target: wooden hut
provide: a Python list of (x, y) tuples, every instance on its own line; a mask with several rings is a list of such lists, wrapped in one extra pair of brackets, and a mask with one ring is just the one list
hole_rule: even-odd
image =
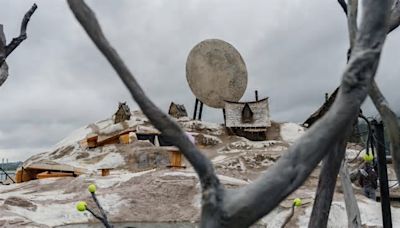
[(235, 102), (225, 101), (224, 118), (225, 122), (225, 126), (234, 134), (247, 138), (247, 139), (257, 141), (266, 140), (266, 134), (267, 128), (271, 126), (271, 122), (269, 116), (269, 107), (268, 98), (266, 98), (261, 100), (249, 102)]
[(186, 109), (184, 105), (176, 104), (173, 102), (171, 102), (168, 113), (171, 116), (178, 119), (179, 118), (183, 117), (187, 117), (188, 115)]
[(34, 162), (30, 164), (24, 165), (18, 168), (16, 172), (16, 183), (19, 183), (37, 179), (49, 178), (54, 177), (73, 177), (77, 176), (86, 172), (86, 170), (78, 168), (68, 165), (55, 162), (48, 160), (41, 160), (43, 161)]
[(119, 102), (119, 106), (117, 111), (114, 116), (114, 124), (116, 124), (122, 122), (126, 120), (130, 120), (131, 114), (129, 106), (124, 101), (123, 103)]

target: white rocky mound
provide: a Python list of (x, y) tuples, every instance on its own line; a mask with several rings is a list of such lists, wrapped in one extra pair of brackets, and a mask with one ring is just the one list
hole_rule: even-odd
[[(117, 136), (122, 132), (132, 131), (155, 132), (148, 120), (139, 112), (134, 112), (131, 120), (116, 124), (110, 119), (94, 123), (77, 130), (56, 145), (52, 151), (36, 155), (24, 162), (23, 167), (28, 171), (30, 167), (62, 167), (59, 169), (78, 170), (78, 176), (70, 176), (32, 180), (0, 187), (0, 227), (54, 227), (58, 226), (75, 227), (101, 227), (89, 213), (78, 212), (75, 208), (77, 201), (87, 201), (90, 207), (95, 208), (87, 189), (88, 184), (97, 184), (97, 195), (111, 222), (117, 227), (123, 227), (128, 224), (138, 227), (194, 227), (199, 218), (201, 198), (198, 177), (187, 161), (185, 169), (169, 168), (171, 153), (169, 147), (164, 148), (142, 140), (131, 140), (126, 144), (116, 143)], [(273, 123), (272, 130), (275, 134), (269, 135), (269, 140), (254, 142), (241, 137), (228, 135), (221, 125), (182, 118), (177, 120), (184, 130), (191, 133), (195, 137), (197, 145), (213, 162), (221, 182), (228, 188), (238, 188), (251, 182), (275, 163), (286, 150), (305, 130), (295, 123)], [(258, 222), (257, 227), (280, 227), (289, 213), (293, 199), (298, 197), (303, 200), (303, 206), (297, 209), (288, 227), (307, 227), (319, 174), (318, 167), (303, 185), (283, 202), (272, 212)], [(382, 222), (379, 203), (370, 200), (361, 195), (358, 187), (354, 186), (359, 202), (363, 225), (368, 226), (380, 226)], [(329, 227), (347, 227), (346, 214), (339, 181), (329, 220)], [(396, 207), (392, 207), (393, 227), (400, 227), (400, 210)], [(89, 148), (87, 139), (97, 135), (99, 141), (103, 140), (104, 144)], [(357, 154), (354, 147), (347, 152), (350, 160)], [(110, 175), (102, 176), (99, 169), (110, 168)], [(354, 168), (358, 165), (350, 165)]]

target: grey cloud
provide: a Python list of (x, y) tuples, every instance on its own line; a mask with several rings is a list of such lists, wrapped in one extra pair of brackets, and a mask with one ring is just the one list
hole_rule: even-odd
[[(249, 85), (243, 100), (253, 100), (255, 89), (259, 90), (260, 96), (270, 96), (271, 117), (275, 120), (301, 122), (323, 102), (325, 92), (332, 92), (340, 81), (345, 65), (345, 58), (348, 45), (346, 23), (343, 13), (335, 1), (300, 0), (245, 1), (233, 0), (147, 1), (100, 1), (90, 0), (89, 4), (94, 9), (106, 35), (123, 58), (151, 99), (164, 110), (168, 108), (170, 101), (184, 104), (191, 115), (195, 99), (187, 84), (185, 76), (185, 62), (190, 49), (200, 41), (209, 38), (221, 38), (234, 45), (243, 56), (249, 71)], [(29, 155), (49, 148), (76, 128), (112, 116), (118, 101), (127, 101), (133, 110), (138, 108), (124, 86), (106, 60), (95, 47), (75, 19), (64, 1), (43, 1), (36, 1), (39, 7), (28, 26), (28, 38), (9, 58), (10, 75), (8, 80), (0, 89), (0, 96), (3, 102), (0, 108), (0, 156), (24, 160)], [(398, 32), (394, 32), (388, 39), (379, 70), (378, 81), (391, 103), (395, 106), (400, 102), (400, 97), (395, 93), (399, 82), (398, 74), (399, 70), (395, 61), (399, 58)], [(34, 1), (13, 1), (1, 0), (0, 23), (4, 24), (8, 41), (18, 33), (21, 18)], [(205, 120), (222, 122), (222, 111), (206, 107), (203, 115)], [(368, 101), (363, 109), (369, 114), (374, 116), (376, 112)], [(27, 135), (27, 139), (21, 140), (21, 135)]]

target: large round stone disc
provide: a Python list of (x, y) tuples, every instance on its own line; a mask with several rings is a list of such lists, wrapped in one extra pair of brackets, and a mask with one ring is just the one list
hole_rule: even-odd
[(246, 66), (239, 52), (230, 44), (224, 41), (216, 39), (209, 39), (201, 42), (192, 49), (189, 54), (186, 65), (186, 74), (187, 80), (192, 91), (197, 98), (205, 104), (211, 107), (218, 108), (224, 108), (224, 100), (231, 101), (239, 101), (245, 92), (247, 85), (247, 73)]

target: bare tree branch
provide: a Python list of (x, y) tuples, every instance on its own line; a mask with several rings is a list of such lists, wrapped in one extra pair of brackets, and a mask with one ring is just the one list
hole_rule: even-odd
[(3, 29), (3, 28), (2, 24), (0, 28), (1, 29), (0, 34), (1, 38), (0, 49), (0, 86), (4, 83), (8, 76), (8, 67), (6, 63), (5, 62), (6, 59), (11, 53), (13, 51), (18, 47), (21, 42), (27, 38), (26, 31), (27, 26), (30, 19), (30, 18), (37, 8), (37, 4), (33, 4), (33, 5), (30, 10), (26, 13), (22, 21), (21, 26), (20, 35), (12, 40), (9, 45), (6, 45), (6, 41)]
[(357, 200), (354, 194), (352, 184), (350, 179), (350, 175), (348, 169), (346, 161), (343, 161), (340, 170), (340, 177), (346, 206), (346, 210), (348, 219), (348, 227), (351, 228), (361, 228), (361, 220), (360, 211), (357, 202)]
[(93, 199), (100, 212), (102, 216), (102, 221), (101, 219), (102, 223), (107, 227), (105, 228), (109, 228), (113, 227), (109, 224), (108, 220), (107, 215), (104, 210), (100, 203), (99, 202), (95, 193), (96, 192), (90, 192)]
[(3, 60), (5, 59), (6, 47), (6, 38), (4, 32), (4, 28), (2, 24), (0, 24), (0, 59)]
[(0, 24), (0, 86), (5, 82), (8, 77), (8, 67), (6, 61), (5, 63), (6, 47), (6, 38), (3, 29), (3, 25)]
[(7, 58), (27, 37), (27, 35), (26, 31), (28, 23), (31, 17), (36, 10), (38, 5), (34, 4), (33, 5), (30, 9), (25, 15), (23, 19), (21, 24), (20, 35), (17, 37), (12, 39), (12, 41), (7, 45), (6, 50), (6, 54), (5, 58)]
[(295, 205), (293, 204), (291, 208), (291, 210), (289, 214), (285, 219), (283, 224), (282, 224), (281, 228), (285, 228), (290, 221), (294, 214)]
[(106, 224), (107, 224), (103, 218), (95, 213), (93, 210), (88, 207), (86, 207), (86, 210), (90, 212), (94, 217), (100, 221), (105, 225), (106, 228), (110, 228), (108, 227), (106, 227), (108, 226), (104, 224)]
[[(390, 143), (390, 150), (392, 155), (394, 167), (397, 179), (400, 183), (400, 124), (397, 119), (395, 112), (391, 109), (387, 101), (374, 80), (370, 89), (369, 94), (383, 121), (388, 134), (389, 139)], [(398, 27), (400, 23), (400, 0), (395, 0), (392, 7), (391, 12), (389, 27), (388, 33), (389, 33)]]
[(236, 223), (231, 227), (246, 227), (269, 212), (291, 193), (300, 186), (330, 149), (338, 142), (345, 139), (343, 132), (347, 132), (352, 126), (354, 119), (358, 114), (360, 106), (367, 96), (369, 86), (375, 74), (383, 44), (386, 36), (389, 6), (389, 0), (384, 1), (364, 0), (362, 23), (357, 37), (352, 56), (345, 70), (338, 96), (331, 109), (302, 136), (268, 171), (255, 181), (236, 193), (232, 199), (226, 201), (226, 210)]
[(391, 12), (391, 16), (389, 26), (389, 33), (396, 29), (400, 24), (400, 1), (398, 0), (394, 0), (394, 4), (393, 4)]
[[(339, 142), (334, 146), (330, 152), (323, 160), (322, 168), (319, 177), (319, 181), (314, 202), (309, 224), (309, 227), (326, 227), (327, 225), (329, 214), (337, 180), (337, 178), (341, 165), (342, 161), (345, 156), (346, 147), (348, 136), (342, 142)], [(358, 30), (357, 22), (358, 6), (358, 0), (348, 0), (347, 5), (347, 18), (349, 34), (349, 39), (350, 47), (348, 52), (347, 61), (351, 58), (351, 51), (353, 48), (355, 43)], [(348, 132), (343, 133), (349, 136), (352, 130), (351, 128)], [(355, 120), (353, 126), (353, 128), (357, 122)], [(346, 207), (347, 210), (352, 209)]]
[[(337, 87), (334, 92), (330, 95), (327, 101), (316, 111), (304, 122), (304, 124), (308, 124), (310, 126), (324, 115), (331, 106), (336, 97), (337, 93), (337, 91), (339, 87)], [(391, 9), (388, 34), (389, 33), (399, 26), (400, 22), (400, 0), (394, 0), (394, 2)], [(347, 16), (348, 12), (347, 3), (343, 0), (338, 0), (338, 2), (342, 8), (346, 16)], [(349, 24), (354, 26), (348, 29), (351, 29), (356, 28), (357, 24), (356, 23), (356, 17), (355, 15), (354, 19), (348, 20), (348, 26), (350, 21), (354, 22)], [(347, 56), (347, 60), (349, 60), (351, 53), (352, 49), (351, 44), (349, 50), (348, 48)], [(352, 34), (351, 36), (349, 30), (349, 34), (350, 38), (353, 38)], [(351, 39), (350, 42), (352, 42)]]
[[(337, 167), (338, 163), (342, 160), (335, 160), (329, 159), (329, 154), (327, 158), (337, 165), (325, 165), (323, 165), (319, 181), (320, 181), (317, 190), (315, 202), (310, 220), (310, 227), (326, 227), (327, 221), (327, 217), (329, 213), (332, 198), (333, 198), (335, 184), (337, 175), (336, 170), (331, 169), (331, 166)], [(339, 1), (346, 14), (348, 19), (348, 23), (350, 47), (348, 53), (348, 61), (349, 59), (354, 45), (354, 41), (357, 33), (357, 12), (358, 0), (349, 0), (346, 5)], [(352, 192), (345, 192), (349, 190), (344, 187), (344, 191), (346, 195), (347, 200), (352, 200), (352, 202), (346, 202), (346, 210), (348, 214), (354, 212), (356, 207), (358, 213), (358, 217), (355, 217), (360, 220), (359, 216), (359, 212), (356, 200), (350, 196)], [(396, 17), (400, 17), (398, 0), (396, 0), (392, 8), (389, 27), (392, 27), (400, 22), (395, 21)], [(349, 221), (349, 226), (356, 227), (361, 226), (361, 221), (353, 220)], [(393, 126), (397, 126), (397, 119), (395, 115), (392, 115), (392, 121), (396, 121)], [(400, 128), (397, 127), (397, 135), (393, 130), (394, 137), (398, 136), (400, 132)], [(400, 151), (398, 151), (399, 157), (400, 159)], [(392, 149), (392, 151), (396, 151), (396, 149)], [(333, 180), (334, 178), (335, 182), (328, 180)], [(330, 190), (323, 188), (331, 188)], [(325, 212), (327, 216), (323, 216)], [(400, 140), (396, 141), (400, 143)], [(327, 184), (331, 182), (331, 185)]]
[(348, 12), (348, 16), (347, 16), (349, 35), (350, 48), (351, 50), (354, 46), (354, 44), (356, 37), (358, 29), (357, 23), (358, 9), (358, 0), (348, 0), (347, 6)]
[(347, 5), (345, 1), (346, 0), (338, 0), (338, 2), (342, 8), (345, 14), (347, 15), (348, 11), (347, 9)]
[[(328, 218), (334, 193), (337, 180), (337, 176), (339, 172), (341, 164), (345, 154), (347, 137), (340, 143), (335, 144), (329, 152), (324, 158), (322, 168), (319, 177), (319, 181), (314, 202), (312, 211), (308, 227), (327, 227)], [(348, 136), (351, 130), (344, 134)]]
[(394, 111), (390, 107), (387, 101), (381, 92), (378, 86), (374, 80), (371, 86), (369, 94), (382, 119), (384, 123), (385, 128), (387, 131), (390, 143), (390, 149), (392, 156), (393, 163), (396, 175), (399, 182), (400, 182), (400, 124)]
[[(385, 125), (390, 129), (388, 132), (391, 145), (391, 153), (393, 157), (395, 170), (398, 181), (400, 181), (400, 140), (398, 139), (400, 130), (400, 125), (397, 120), (396, 115), (392, 110), (389, 105), (384, 96), (380, 91), (377, 82), (373, 81), (369, 94), (375, 106), (380, 114)], [(400, 0), (394, 0), (390, 12), (390, 16), (388, 28), (388, 34), (396, 29), (400, 24)], [(347, 7), (345, 13), (347, 14)], [(344, 5), (340, 4), (342, 7)], [(351, 30), (351, 28), (348, 29)]]
[(330, 149), (337, 143), (345, 139), (343, 132), (349, 130), (355, 117), (358, 113), (360, 106), (366, 97), (370, 83), (374, 76), (377, 68), (382, 47), (385, 39), (387, 27), (387, 14), (389, 7), (389, 0), (382, 0), (378, 2), (374, 0), (364, 0), (365, 4), (363, 13), (368, 16), (363, 19), (354, 49), (353, 57), (350, 61), (344, 73), (341, 87), (337, 98), (330, 111), (312, 127), (278, 160), (274, 166), (254, 182), (240, 189), (229, 191), (224, 190), (215, 174), (211, 163), (190, 141), (176, 123), (163, 113), (149, 100), (119, 56), (105, 38), (94, 14), (82, 0), (68, 0), (71, 9), (92, 40), (114, 68), (140, 107), (153, 124), (157, 128), (179, 147), (182, 152), (193, 166), (199, 175), (203, 190), (203, 200), (201, 222), (201, 227), (248, 227), (273, 209), (292, 192), (300, 186)]
[(68, 3), (75, 16), (97, 47), (110, 63), (128, 89), (134, 99), (145, 114), (156, 128), (161, 131), (163, 135), (176, 145), (192, 165), (199, 176), (200, 181), (202, 185), (203, 193), (202, 218), (207, 218), (202, 220), (202, 227), (209, 226), (219, 222), (222, 215), (221, 209), (222, 199), (224, 191), (215, 173), (211, 161), (204, 156), (191, 142), (179, 126), (169, 116), (165, 114), (151, 101), (148, 98), (116, 51), (109, 43), (104, 35), (95, 15), (89, 7), (81, 0), (68, 0)]

